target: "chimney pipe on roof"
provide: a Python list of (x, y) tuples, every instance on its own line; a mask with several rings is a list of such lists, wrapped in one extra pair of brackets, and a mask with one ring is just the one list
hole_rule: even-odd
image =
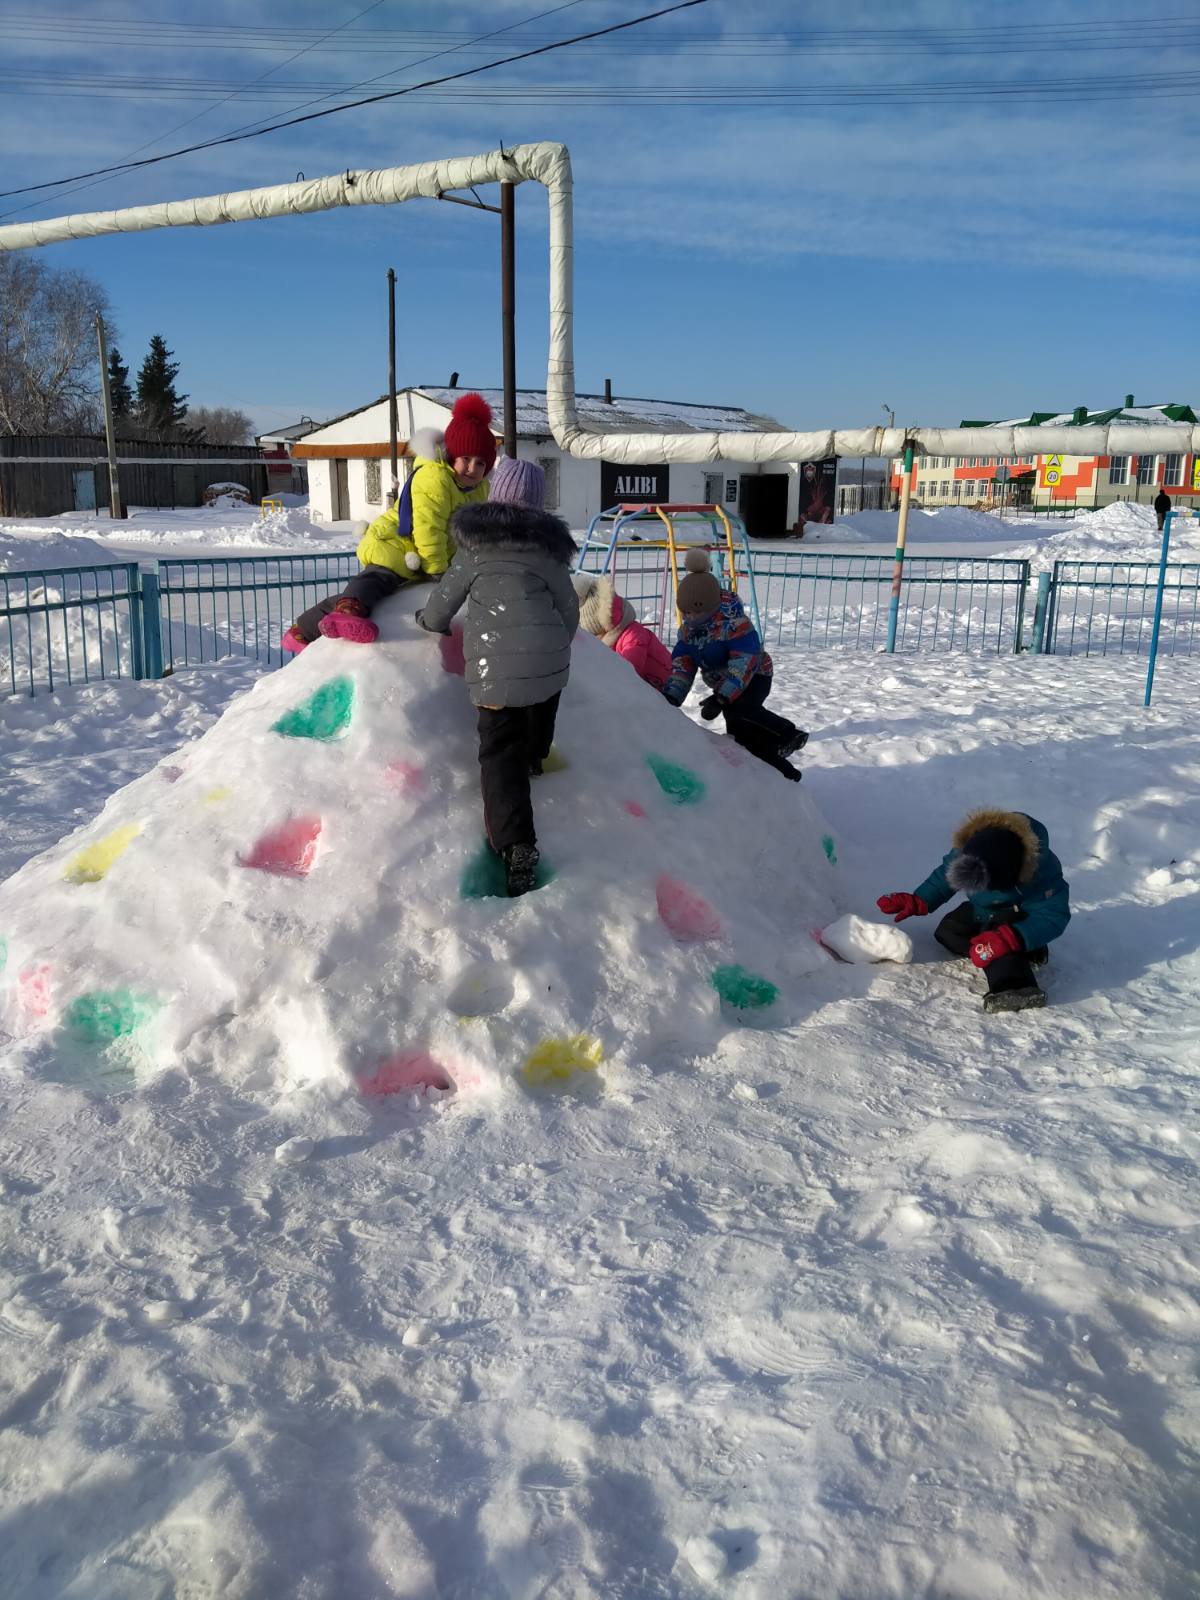
[(613, 404), (612, 387), (612, 383), (611, 378), (606, 378), (604, 384), (604, 399), (607, 404)]
[(450, 376), (448, 388), (456, 390), (458, 382), (459, 374), (457, 371), (453, 371)]
[(1133, 394), (1126, 394), (1124, 401), (1124, 409), (1131, 409), (1134, 405), (1134, 398)]
[(1075, 408), (1072, 419), (1073, 423), (1079, 425), (1086, 424), (1088, 412), (1086, 406), (1080, 406)]

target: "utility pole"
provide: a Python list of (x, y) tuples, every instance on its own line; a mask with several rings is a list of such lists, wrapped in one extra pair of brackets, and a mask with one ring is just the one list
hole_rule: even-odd
[(515, 184), (506, 180), (500, 182), (502, 300), (503, 370), (503, 442), (505, 454), (515, 459), (517, 454), (516, 396), (515, 279)]
[(398, 416), (396, 392), (396, 370), (395, 271), (390, 266), (387, 273), (388, 287), (388, 381), (391, 487), (388, 499), (398, 494)]
[(106, 341), (102, 316), (97, 312), (95, 323), (98, 344), (101, 384), (107, 448), (110, 492), (110, 512), (112, 520), (123, 520), (125, 515), (121, 501), (107, 356)]

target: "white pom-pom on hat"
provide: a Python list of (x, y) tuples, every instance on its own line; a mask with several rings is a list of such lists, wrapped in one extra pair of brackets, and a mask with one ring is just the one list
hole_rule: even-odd
[(687, 550), (684, 561), (685, 570), (692, 573), (704, 573), (710, 571), (710, 562), (708, 552), (699, 547), (693, 547)]

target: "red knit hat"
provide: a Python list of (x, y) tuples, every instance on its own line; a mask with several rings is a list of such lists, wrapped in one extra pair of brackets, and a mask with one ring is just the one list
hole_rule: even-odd
[(490, 427), (492, 410), (480, 394), (471, 392), (463, 395), (455, 402), (451, 419), (445, 430), (444, 440), (447, 459), (452, 463), (456, 458), (476, 456), (486, 460), (489, 472), (495, 462), (497, 450), (496, 441)]

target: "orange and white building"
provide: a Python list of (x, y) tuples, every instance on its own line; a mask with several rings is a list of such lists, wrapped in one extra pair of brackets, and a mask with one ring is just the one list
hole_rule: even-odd
[[(1161, 489), (1182, 508), (1200, 503), (1200, 454), (1147, 452), (1143, 454), (1115, 455), (1030, 454), (1021, 457), (971, 456), (944, 457), (918, 456), (913, 466), (912, 501), (925, 508), (955, 504), (983, 508), (1001, 504), (1097, 507), (1124, 500), (1152, 500)], [(1002, 422), (962, 421), (960, 428), (1003, 426), (1034, 428), (1041, 425), (1064, 427), (1119, 423), (1153, 425), (1167, 421), (1197, 424), (1197, 416), (1188, 405), (1172, 403), (1135, 407), (1132, 395), (1126, 395), (1124, 406), (1096, 412), (1080, 407), (1069, 413), (1034, 412), (1030, 417)], [(899, 496), (903, 469), (901, 459), (891, 462), (892, 495)]]

